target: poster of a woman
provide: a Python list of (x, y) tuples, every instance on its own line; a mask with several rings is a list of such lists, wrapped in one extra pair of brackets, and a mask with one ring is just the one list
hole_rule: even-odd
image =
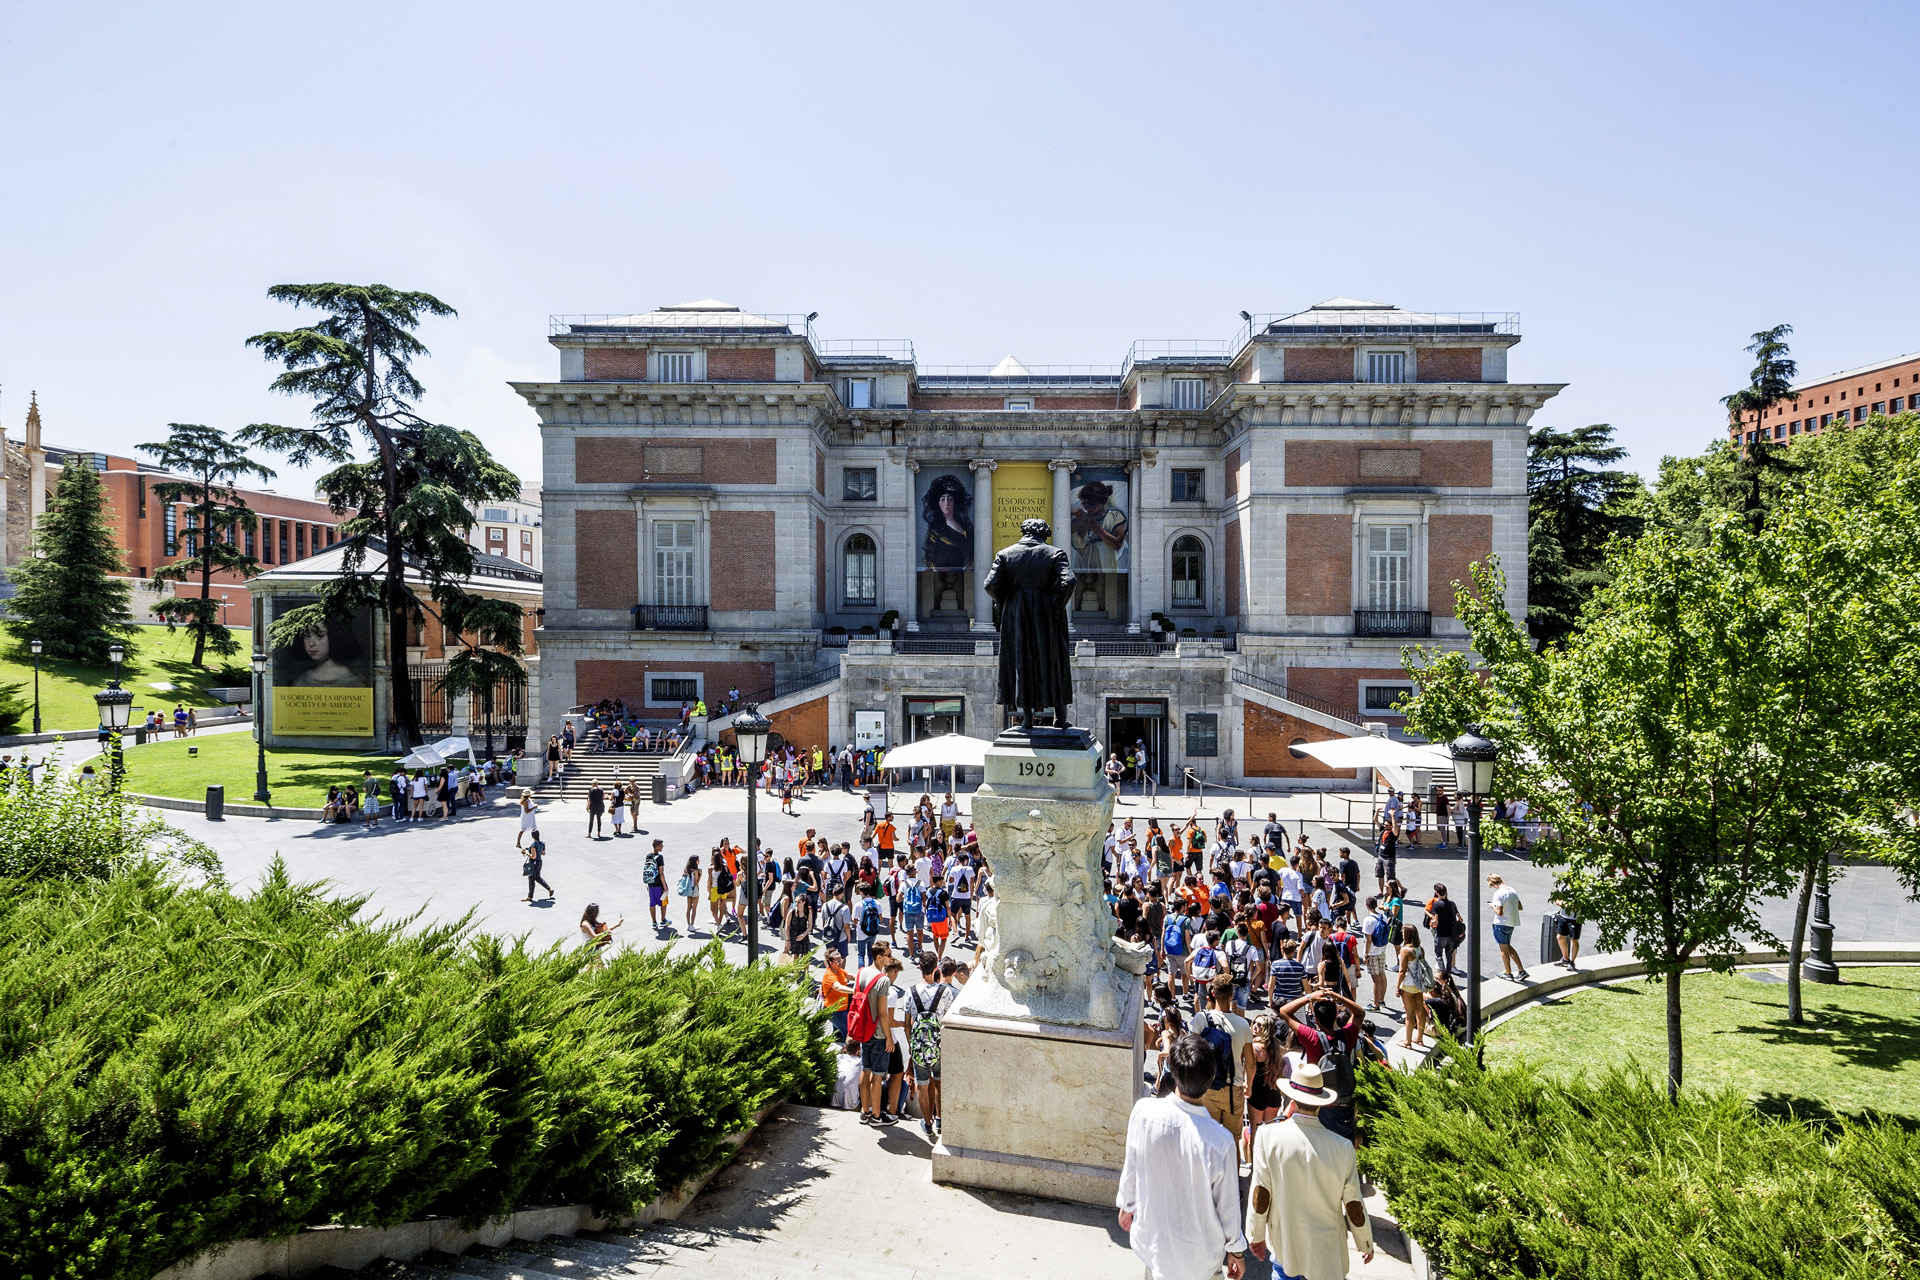
[(923, 569), (942, 572), (965, 572), (973, 567), (974, 537), (971, 490), (960, 476), (952, 473), (943, 473), (927, 478), (920, 506), (924, 530), (921, 545)]
[[(362, 609), (349, 619), (334, 618), (272, 651), (273, 732), (279, 736), (312, 737), (361, 737), (373, 733), (372, 612)], [(313, 598), (275, 597), (274, 604), (276, 619), (300, 606), (318, 603)]]

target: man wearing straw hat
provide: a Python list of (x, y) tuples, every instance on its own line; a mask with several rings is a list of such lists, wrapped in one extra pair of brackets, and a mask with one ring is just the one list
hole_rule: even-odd
[(1256, 1257), (1272, 1259), (1274, 1280), (1343, 1280), (1348, 1273), (1347, 1233), (1366, 1263), (1372, 1260), (1374, 1249), (1370, 1223), (1362, 1202), (1355, 1151), (1352, 1143), (1321, 1126), (1319, 1108), (1336, 1103), (1336, 1091), (1325, 1084), (1318, 1064), (1301, 1063), (1277, 1087), (1296, 1104), (1295, 1114), (1287, 1120), (1262, 1125), (1256, 1136), (1245, 1234)]

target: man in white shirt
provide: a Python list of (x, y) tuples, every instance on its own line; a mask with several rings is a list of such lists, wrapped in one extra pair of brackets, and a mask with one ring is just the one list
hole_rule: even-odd
[(1322, 1126), (1318, 1110), (1337, 1101), (1334, 1089), (1325, 1086), (1318, 1063), (1297, 1063), (1278, 1087), (1296, 1103), (1296, 1114), (1288, 1120), (1261, 1125), (1255, 1139), (1245, 1233), (1257, 1258), (1272, 1258), (1274, 1273), (1309, 1280), (1343, 1280), (1348, 1273), (1348, 1232), (1366, 1264), (1372, 1261), (1374, 1250), (1370, 1221), (1364, 1209), (1353, 1143)]
[(1209, 1280), (1219, 1272), (1224, 1253), (1228, 1280), (1240, 1280), (1245, 1268), (1245, 1238), (1239, 1219), (1238, 1140), (1209, 1115), (1200, 1100), (1211, 1084), (1214, 1068), (1212, 1050), (1196, 1035), (1178, 1038), (1167, 1055), (1177, 1093), (1138, 1102), (1131, 1113), (1123, 1168), (1116, 1200), (1120, 1227), (1129, 1233), (1132, 1250), (1145, 1266), (1147, 1280)]
[(1509, 807), (1509, 821), (1515, 833), (1515, 849), (1524, 849), (1526, 845), (1526, 824), (1531, 804), (1523, 797), (1515, 799)]
[(1281, 891), (1280, 895), (1283, 909), (1290, 913), (1296, 922), (1296, 928), (1303, 927), (1303, 919), (1302, 910), (1305, 891), (1305, 880), (1295, 866), (1287, 865), (1280, 871)]
[(1489, 904), (1493, 912), (1492, 931), (1500, 953), (1505, 977), (1522, 981), (1528, 980), (1529, 976), (1519, 955), (1512, 943), (1519, 925), (1522, 902), (1516, 890), (1505, 884), (1501, 876), (1497, 873), (1488, 875), (1487, 880), (1490, 896)]

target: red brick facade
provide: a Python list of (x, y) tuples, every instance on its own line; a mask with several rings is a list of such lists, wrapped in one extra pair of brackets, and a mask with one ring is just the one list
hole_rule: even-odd
[(1453, 583), (1457, 581), (1471, 586), (1470, 564), (1487, 561), (1492, 551), (1492, 515), (1436, 515), (1428, 520), (1428, 600), (1433, 617), (1454, 617)]
[(1762, 410), (1744, 414), (1740, 423), (1728, 429), (1735, 444), (1744, 444), (1752, 432), (1771, 442), (1790, 443), (1805, 434), (1814, 434), (1847, 423), (1862, 422), (1877, 412), (1889, 415), (1920, 410), (1920, 355), (1901, 358), (1795, 387), (1801, 395), (1794, 401), (1781, 401)]
[(711, 608), (717, 611), (773, 610), (776, 606), (775, 574), (778, 551), (775, 540), (776, 522), (775, 512), (716, 510), (710, 517)]
[(776, 376), (776, 357), (773, 348), (741, 348), (723, 347), (708, 349), (706, 355), (706, 373), (708, 381), (774, 381)]
[(646, 718), (662, 719), (677, 715), (677, 706), (646, 709), (646, 676), (652, 672), (693, 672), (702, 676), (704, 697), (710, 704), (724, 697), (728, 688), (737, 687), (746, 695), (774, 685), (774, 665), (769, 662), (708, 663), (661, 660), (579, 659), (575, 664), (574, 705), (587, 705), (605, 698), (619, 698)]
[(628, 609), (638, 600), (639, 554), (638, 515), (632, 509), (581, 509), (575, 513), (577, 607), (584, 609)]
[(792, 708), (772, 713), (768, 716), (773, 732), (787, 742), (803, 748), (818, 746), (823, 750), (830, 745), (838, 745), (831, 741), (828, 712), (828, 698), (819, 698)]
[(1290, 487), (1357, 487), (1361, 485), (1451, 487), (1489, 487), (1492, 483), (1492, 444), (1490, 440), (1436, 441), (1410, 445), (1392, 444), (1370, 445), (1347, 440), (1293, 440), (1285, 445), (1285, 483)]
[(1227, 617), (1238, 618), (1242, 614), (1243, 594), (1243, 569), (1242, 522), (1234, 519), (1225, 525), (1222, 585), (1224, 608)]
[(1285, 517), (1286, 573), (1286, 613), (1298, 616), (1321, 616), (1344, 615), (1351, 611), (1351, 559), (1353, 532), (1352, 517), (1342, 514), (1313, 514), (1294, 513)]
[[(1294, 666), (1287, 669), (1287, 684), (1290, 689), (1327, 701), (1361, 715), (1360, 682), (1364, 680), (1388, 680), (1410, 682), (1410, 678), (1404, 669), (1398, 667), (1382, 668), (1318, 668)], [(1383, 721), (1390, 724), (1400, 724), (1403, 718), (1389, 713), (1369, 711), (1364, 713), (1366, 719)]]
[(647, 381), (649, 348), (621, 347), (617, 348), (595, 347), (584, 350), (585, 378), (591, 380)]
[(574, 441), (576, 483), (663, 484), (774, 484), (778, 482), (777, 443), (771, 439), (705, 438), (647, 438), (628, 436), (581, 436)]
[(1346, 383), (1354, 381), (1355, 353), (1351, 347), (1291, 347), (1286, 350), (1284, 358), (1284, 381), (1289, 382), (1315, 382)]
[(1415, 354), (1419, 382), (1479, 382), (1482, 378), (1482, 351), (1477, 348), (1421, 348)]
[(1289, 748), (1293, 743), (1326, 741), (1344, 737), (1311, 723), (1249, 701), (1243, 704), (1243, 745), (1244, 774), (1249, 777), (1351, 779), (1358, 776), (1357, 770), (1333, 770), (1311, 756), (1295, 757)]

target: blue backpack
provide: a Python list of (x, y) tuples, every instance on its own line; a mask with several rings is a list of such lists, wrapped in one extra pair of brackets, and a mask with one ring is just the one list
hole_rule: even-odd
[(1162, 942), (1164, 951), (1171, 957), (1184, 955), (1186, 950), (1186, 934), (1183, 925), (1184, 918), (1176, 915), (1169, 917), (1164, 927)]
[(914, 880), (908, 884), (904, 901), (904, 908), (907, 913), (920, 914), (923, 908), (923, 895), (922, 888), (918, 881)]
[(1221, 1027), (1210, 1013), (1205, 1013), (1195, 1018), (1195, 1030), (1211, 1051), (1214, 1064), (1214, 1073), (1211, 1089), (1215, 1090), (1224, 1089), (1232, 1082), (1234, 1075), (1233, 1037), (1230, 1031)]

